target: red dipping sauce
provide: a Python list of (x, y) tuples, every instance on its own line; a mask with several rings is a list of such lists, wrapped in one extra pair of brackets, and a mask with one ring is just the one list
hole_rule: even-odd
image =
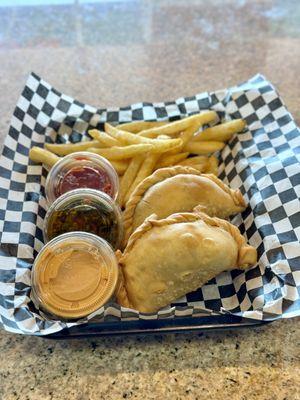
[(50, 205), (59, 197), (64, 194), (81, 188), (86, 189), (88, 188), (104, 192), (106, 194), (114, 200), (117, 198), (119, 189), (119, 181), (117, 173), (109, 161), (97, 154), (86, 152), (76, 152), (65, 156), (58, 161), (50, 170), (47, 177), (45, 187), (45, 191), (47, 202)]
[(89, 188), (99, 190), (104, 192), (112, 197), (113, 193), (113, 189), (110, 178), (106, 172), (92, 167), (86, 166), (72, 167), (66, 174), (61, 177), (57, 185), (56, 189), (56, 193), (58, 197), (63, 194), (72, 190), (82, 188)]

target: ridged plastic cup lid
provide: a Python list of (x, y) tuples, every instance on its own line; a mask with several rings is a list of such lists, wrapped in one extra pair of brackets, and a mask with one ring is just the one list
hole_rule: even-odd
[(84, 317), (94, 312), (110, 300), (115, 291), (118, 279), (118, 268), (117, 261), (113, 252), (109, 245), (103, 240), (91, 234), (80, 232), (76, 232), (57, 237), (46, 245), (39, 254), (34, 265), (33, 274), (33, 286), (38, 302), (42, 307), (46, 311), (55, 316), (65, 319), (71, 319)]

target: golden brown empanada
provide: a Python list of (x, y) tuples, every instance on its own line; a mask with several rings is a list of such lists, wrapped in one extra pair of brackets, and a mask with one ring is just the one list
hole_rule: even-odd
[(256, 251), (252, 246), (248, 245), (238, 229), (227, 221), (216, 218), (212, 218), (201, 212), (186, 213), (174, 214), (165, 219), (156, 220), (154, 216), (150, 216), (132, 235), (123, 254), (119, 260), (121, 272), (123, 279), (123, 286), (117, 296), (119, 303), (124, 306), (133, 308), (146, 313), (155, 312), (188, 292), (195, 290), (220, 273), (237, 268), (245, 269), (256, 263), (257, 256)]
[(204, 174), (194, 168), (188, 167), (177, 166), (173, 167), (160, 169), (141, 182), (132, 194), (126, 206), (124, 214), (124, 222), (125, 234), (124, 243), (125, 245), (130, 235), (149, 215), (156, 214), (159, 219), (164, 218), (174, 213), (181, 212), (188, 212), (192, 211), (194, 207), (200, 205), (204, 208), (201, 210), (211, 216), (216, 216), (222, 218), (226, 218), (245, 209), (246, 205), (240, 190), (232, 190), (214, 175)]

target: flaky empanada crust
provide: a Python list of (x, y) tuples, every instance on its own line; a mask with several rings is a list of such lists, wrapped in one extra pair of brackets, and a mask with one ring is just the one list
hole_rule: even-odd
[[(234, 213), (240, 212), (245, 209), (246, 204), (239, 189), (233, 190), (231, 189), (213, 174), (204, 174), (197, 170), (191, 167), (175, 166), (174, 167), (164, 168), (158, 170), (141, 182), (132, 194), (126, 206), (123, 217), (124, 219), (124, 225), (125, 235), (123, 244), (124, 246), (133, 230), (136, 229), (135, 220), (137, 208), (149, 190), (159, 183), (163, 182), (170, 178), (183, 175), (199, 176), (214, 183), (219, 188), (223, 191), (223, 193), (229, 196), (232, 206), (230, 211), (228, 211), (222, 207), (219, 207), (219, 212), (217, 209), (218, 204), (216, 204), (216, 210), (205, 208), (207, 204), (201, 204), (203, 207), (202, 211), (206, 212), (212, 216), (216, 216), (224, 218)], [(176, 212), (189, 212), (193, 209), (184, 210), (179, 207), (175, 210), (171, 210), (171, 214), (175, 213)], [(161, 218), (165, 218), (169, 215), (162, 215)], [(195, 203), (192, 208), (200, 204), (199, 203)], [(167, 208), (168, 204), (161, 206)], [(174, 190), (174, 196), (176, 196), (176, 190)], [(219, 201), (216, 198), (216, 203)], [(157, 212), (157, 209), (152, 212)], [(222, 215), (217, 214), (222, 212)], [(160, 192), (162, 189), (160, 186)]]
[[(164, 227), (168, 225), (189, 223), (199, 221), (203, 221), (207, 226), (221, 228), (221, 230), (229, 233), (235, 243), (237, 254), (236, 265), (230, 265), (230, 269), (236, 268), (245, 269), (255, 264), (257, 259), (257, 254), (255, 249), (251, 246), (247, 244), (245, 239), (240, 233), (237, 227), (224, 220), (214, 217), (210, 217), (196, 208), (193, 213), (180, 213), (171, 215), (167, 218), (158, 220), (155, 215), (148, 217), (142, 225), (132, 234), (122, 255), (120, 255), (119, 264), (122, 272), (123, 280), (123, 284), (122, 291), (117, 296), (118, 302), (124, 306), (137, 309), (142, 312), (154, 312), (168, 304), (161, 304), (157, 309), (157, 305), (144, 305), (139, 301), (133, 301), (135, 295), (140, 295), (128, 291), (128, 283), (126, 275), (130, 277), (126, 268), (130, 269), (130, 265), (127, 265), (131, 254), (134, 256), (135, 246), (141, 244), (143, 240), (147, 240), (147, 233), (151, 233), (152, 230)], [(160, 282), (158, 277), (156, 288), (158, 295), (160, 294), (160, 287), (165, 287), (165, 282)], [(221, 254), (229, 249), (220, 249), (219, 250)], [(149, 284), (153, 284), (153, 282), (145, 282), (145, 288)], [(191, 287), (189, 291), (196, 289), (198, 287)], [(149, 258), (149, 254), (145, 254), (145, 259)], [(176, 243), (174, 243), (174, 251), (176, 248)], [(158, 249), (153, 249), (154, 253)], [(165, 259), (160, 261), (164, 263)], [(155, 264), (152, 268), (156, 268)], [(212, 275), (209, 279), (213, 277)], [(184, 293), (179, 294), (183, 295)]]

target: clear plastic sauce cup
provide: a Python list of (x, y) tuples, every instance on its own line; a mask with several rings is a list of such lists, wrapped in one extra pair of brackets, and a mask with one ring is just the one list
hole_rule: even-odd
[(109, 161), (99, 155), (88, 152), (77, 152), (68, 155), (59, 160), (51, 169), (49, 172), (46, 180), (45, 191), (48, 204), (52, 204), (55, 200), (63, 194), (72, 190), (82, 188), (89, 188), (102, 191), (115, 200), (117, 199), (119, 188), (119, 179), (117, 173)]
[(55, 237), (67, 232), (80, 231), (92, 233), (106, 240), (115, 250), (119, 248), (123, 235), (123, 225), (121, 212), (117, 204), (105, 193), (92, 189), (78, 189), (66, 193), (59, 197), (49, 208), (44, 221), (44, 240), (47, 242)]
[(110, 245), (104, 240), (92, 234), (84, 232), (72, 232), (56, 237), (45, 245), (36, 258), (32, 270), (32, 299), (37, 308), (42, 310), (52, 318), (63, 320), (71, 320), (85, 317), (95, 312), (112, 299), (117, 289), (119, 273), (117, 259)]

